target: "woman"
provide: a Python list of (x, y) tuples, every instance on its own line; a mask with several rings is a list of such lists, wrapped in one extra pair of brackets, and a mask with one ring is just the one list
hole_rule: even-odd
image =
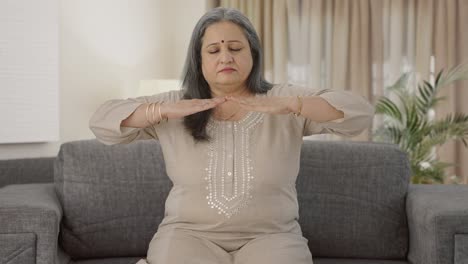
[(348, 136), (356, 135), (369, 126), (373, 116), (373, 107), (362, 97), (349, 92), (326, 90), (317, 91), (289, 85), (274, 85), (264, 80), (261, 74), (262, 53), (258, 36), (248, 19), (237, 10), (221, 8), (216, 8), (205, 14), (196, 25), (191, 39), (183, 75), (183, 90), (123, 100), (112, 100), (105, 102), (90, 119), (90, 128), (99, 140), (105, 144), (122, 144), (141, 139), (156, 139), (160, 141), (165, 159), (167, 172), (174, 185), (166, 200), (165, 216), (149, 245), (147, 259), (139, 262), (154, 264), (168, 263), (175, 264), (189, 263), (222, 264), (226, 263), (247, 264), (277, 263), (312, 264), (312, 257), (298, 222), (298, 206), (295, 182), (299, 169), (300, 150), (303, 136), (321, 133), (332, 133)]

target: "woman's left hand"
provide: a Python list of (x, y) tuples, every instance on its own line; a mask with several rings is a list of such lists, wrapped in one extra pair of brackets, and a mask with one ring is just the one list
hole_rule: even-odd
[(243, 108), (249, 111), (261, 112), (273, 114), (288, 114), (293, 112), (293, 107), (296, 106), (295, 101), (296, 97), (236, 97), (228, 96), (225, 98), (229, 101), (236, 102)]

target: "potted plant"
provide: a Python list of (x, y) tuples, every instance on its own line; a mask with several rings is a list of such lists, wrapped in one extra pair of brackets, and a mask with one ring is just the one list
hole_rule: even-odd
[(434, 109), (438, 103), (446, 97), (437, 97), (437, 93), (444, 87), (457, 80), (468, 79), (468, 64), (454, 67), (446, 71), (442, 70), (438, 73), (433, 84), (425, 80), (412, 86), (409, 78), (414, 76), (414, 73), (405, 73), (391, 86), (387, 88), (388, 97), (382, 96), (376, 103), (376, 115), (383, 115), (383, 122), (375, 131), (373, 135), (374, 140), (397, 144), (401, 149), (407, 153), (410, 161), (412, 175), (411, 183), (443, 183), (445, 176), (444, 169), (455, 164), (438, 161), (435, 152), (435, 147), (440, 146), (451, 140), (460, 140), (467, 148), (468, 128), (468, 115), (461, 113), (451, 113), (441, 119), (434, 120)]

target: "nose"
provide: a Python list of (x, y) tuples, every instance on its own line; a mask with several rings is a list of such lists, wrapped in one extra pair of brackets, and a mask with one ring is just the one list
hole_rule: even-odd
[(225, 50), (220, 52), (220, 62), (224, 64), (231, 63), (233, 61), (233, 57), (232, 56), (228, 51)]

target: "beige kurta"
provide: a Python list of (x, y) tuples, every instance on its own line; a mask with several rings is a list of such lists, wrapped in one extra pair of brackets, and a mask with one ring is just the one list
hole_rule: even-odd
[[(183, 119), (173, 119), (145, 129), (120, 127), (120, 122), (127, 117), (142, 103), (164, 100), (173, 102), (181, 99), (182, 92), (174, 91), (151, 96), (108, 101), (101, 105), (90, 120), (90, 128), (99, 140), (105, 144), (129, 143), (138, 139), (158, 139), (161, 145), (168, 175), (174, 184), (166, 200), (165, 215), (150, 245), (147, 258), (149, 263), (185, 263), (184, 256), (188, 256), (192, 263), (198, 263), (192, 254), (198, 255), (200, 263), (220, 263), (286, 263), (280, 256), (287, 256), (287, 263), (297, 264), (313, 263), (298, 222), (298, 204), (295, 183), (299, 170), (300, 152), (303, 136), (322, 133), (333, 133), (348, 136), (356, 135), (369, 126), (375, 109), (364, 98), (346, 91), (321, 90), (316, 91), (289, 85), (275, 85), (268, 93), (255, 95), (259, 97), (270, 96), (319, 95), (344, 114), (344, 118), (327, 122), (319, 123), (292, 115), (274, 115), (251, 111), (240, 121), (218, 121), (210, 118), (206, 131), (212, 138), (211, 142), (197, 143), (183, 126)], [(255, 255), (255, 248), (275, 248), (270, 255)], [(192, 240), (197, 242), (198, 246), (189, 246)]]

